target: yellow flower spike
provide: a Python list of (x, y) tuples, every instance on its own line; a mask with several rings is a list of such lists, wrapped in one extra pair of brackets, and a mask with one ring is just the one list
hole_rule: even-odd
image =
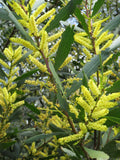
[(104, 71), (103, 76), (107, 76), (113, 73), (112, 70), (109, 70), (105, 72)]
[(44, 3), (40, 5), (35, 11), (32, 15), (36, 18), (42, 11), (45, 7), (46, 7), (47, 3)]
[(49, 37), (48, 37), (47, 41), (49, 42), (53, 41), (57, 39), (61, 36), (63, 32), (59, 32), (55, 34)]
[(70, 56), (68, 57), (67, 57), (63, 63), (59, 68), (60, 69), (67, 65), (72, 59), (72, 57)]
[(7, 48), (5, 48), (4, 52), (3, 52), (8, 60), (11, 61), (13, 57), (13, 53)]
[(107, 131), (107, 126), (105, 125), (98, 124), (95, 122), (89, 122), (87, 126), (90, 130), (92, 129), (100, 131)]
[(95, 43), (95, 47), (98, 46), (105, 41), (106, 40), (104, 40), (108, 33), (108, 31), (105, 31), (105, 33), (104, 31), (96, 41)]
[(6, 101), (6, 103), (9, 99), (9, 94), (6, 87), (4, 87), (3, 90), (3, 94)]
[(53, 102), (51, 102), (43, 95), (42, 97), (45, 102), (50, 105), (53, 105)]
[(35, 154), (37, 150), (36, 150), (35, 146), (35, 142), (32, 142), (31, 148), (30, 148), (33, 155)]
[(79, 123), (80, 130), (85, 134), (87, 132), (87, 128), (85, 124), (86, 123)]
[(6, 106), (4, 100), (3, 102), (0, 98), (0, 105), (4, 107)]
[(17, 93), (15, 91), (10, 97), (10, 101), (9, 99), (10, 103), (14, 103), (16, 99), (17, 95)]
[(101, 23), (98, 23), (95, 28), (92, 36), (95, 38), (96, 38), (98, 34), (101, 27)]
[(97, 103), (95, 102), (93, 97), (92, 97), (90, 92), (86, 87), (82, 85), (81, 87), (81, 91), (83, 94), (85, 98), (89, 104), (91, 108), (92, 110), (95, 105)]
[(60, 138), (59, 137), (58, 141), (61, 145), (65, 145), (63, 144), (68, 143), (72, 141), (80, 140), (84, 135), (82, 131), (81, 131), (77, 134), (71, 135), (66, 137)]
[(81, 33), (76, 33), (76, 35), (81, 36), (87, 36), (89, 35), (85, 32), (79, 32)]
[(100, 119), (99, 118), (104, 116), (108, 114), (109, 112), (109, 110), (105, 108), (100, 110), (97, 110), (97, 107), (94, 112), (93, 110), (92, 117), (92, 118), (96, 119)]
[(92, 48), (92, 45), (82, 39), (78, 36), (74, 35), (74, 40), (84, 46), (88, 49), (92, 50), (93, 46)]
[(39, 36), (38, 33), (37, 24), (36, 26), (35, 18), (32, 14), (30, 17), (29, 24), (29, 28), (32, 34), (36, 35), (34, 36)]
[(26, 21), (22, 19), (21, 19), (19, 20), (18, 20), (24, 27), (29, 28), (29, 23)]
[(17, 109), (16, 108), (23, 105), (24, 104), (24, 100), (22, 101), (16, 102), (16, 103), (11, 105), (13, 109)]
[(34, 64), (43, 72), (47, 72), (47, 69), (45, 65), (44, 65), (35, 58), (34, 57), (30, 55), (29, 58), (33, 63)]
[(29, 17), (28, 16), (25, 12), (20, 5), (21, 4), (19, 4), (16, 2), (12, 1), (13, 4), (12, 7), (18, 15), (19, 15), (26, 21), (28, 21)]
[(86, 104), (86, 101), (82, 99), (84, 98), (80, 97), (78, 98), (77, 96), (76, 101), (82, 108), (84, 108), (85, 111), (90, 114), (91, 113), (91, 109), (90, 104), (89, 106), (87, 102)]
[(50, 49), (49, 53), (48, 57), (49, 56), (55, 52), (58, 48), (61, 41), (60, 39), (58, 42), (57, 40), (57, 43)]
[(111, 54), (107, 59), (103, 61), (103, 65), (104, 65), (112, 58), (113, 54)]
[(18, 76), (12, 76), (14, 77), (10, 77), (8, 80), (8, 84), (9, 84), (14, 81), (17, 77)]
[(106, 21), (111, 17), (109, 16), (106, 18), (93, 23), (94, 28), (96, 25), (98, 25), (98, 22), (100, 24)]
[(46, 42), (47, 42), (47, 38), (48, 36), (47, 32), (43, 30), (42, 32), (42, 36), (40, 44), (40, 50), (44, 51), (44, 47)]
[(86, 55), (89, 60), (90, 58), (91, 60), (92, 56), (90, 52), (87, 48), (83, 48), (83, 51), (85, 55)]
[(51, 21), (55, 18), (55, 15), (53, 15), (48, 21), (42, 29), (45, 30), (46, 30), (46, 28), (50, 25)]
[(30, 0), (29, 3), (30, 7), (32, 8), (36, 0)]
[(25, 40), (21, 38), (10, 38), (11, 41), (16, 43), (21, 44), (26, 47), (34, 51), (36, 51), (36, 49), (30, 42)]
[(75, 114), (76, 118), (78, 118), (79, 114), (79, 113), (76, 108), (72, 105), (69, 105), (70, 111), (70, 112)]
[(22, 50), (22, 46), (19, 46), (15, 51), (13, 58), (16, 59), (20, 54), (21, 56)]
[(114, 93), (110, 94), (103, 98), (105, 100), (110, 101), (116, 99), (120, 97), (120, 92), (116, 92), (118, 93)]
[(21, 54), (17, 56), (14, 60), (12, 64), (14, 66), (17, 62), (22, 56)]
[(0, 60), (0, 64), (4, 66), (5, 68), (10, 69), (10, 66), (5, 62), (1, 59)]
[(88, 83), (88, 85), (94, 96), (98, 97), (101, 93), (94, 81), (91, 79), (90, 79)]
[(109, 47), (112, 43), (114, 41), (110, 40), (100, 49), (102, 51)]
[(40, 24), (41, 23), (49, 17), (54, 14), (56, 10), (54, 8), (52, 9), (51, 10), (47, 12), (39, 18), (37, 19), (36, 24)]
[(5, 84), (3, 85), (6, 86), (6, 81), (2, 79), (0, 79), (0, 83), (1, 83)]

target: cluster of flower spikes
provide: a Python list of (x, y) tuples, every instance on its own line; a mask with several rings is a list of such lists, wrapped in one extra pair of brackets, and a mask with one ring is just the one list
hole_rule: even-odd
[(9, 48), (5, 48), (4, 53), (5, 56), (9, 62), (8, 64), (4, 61), (1, 59), (0, 58), (0, 63), (4, 68), (4, 72), (6, 76), (5, 79), (0, 79), (1, 86), (0, 89), (0, 105), (2, 108), (2, 113), (0, 115), (0, 139), (4, 138), (6, 136), (6, 132), (10, 125), (9, 120), (10, 115), (11, 115), (16, 108), (24, 104), (24, 101), (16, 101), (17, 95), (16, 91), (13, 92), (12, 90), (14, 90), (17, 86), (17, 85), (14, 81), (17, 77), (19, 69), (19, 67), (16, 67), (16, 64), (21, 57), (22, 56), (21, 51), (22, 53), (22, 47), (18, 47), (15, 51), (13, 50), (11, 45), (10, 44)]
[(89, 60), (91, 59), (93, 54), (99, 54), (111, 45), (112, 41), (112, 39), (114, 36), (114, 34), (110, 33), (110, 35), (108, 31), (106, 31), (102, 33), (103, 28), (101, 28), (101, 24), (107, 20), (108, 20), (109, 17), (106, 18), (102, 20), (99, 20), (95, 22), (92, 25), (90, 20), (88, 26), (89, 32), (91, 36), (91, 38), (89, 38), (87, 33), (85, 32), (76, 33), (74, 36), (74, 40), (83, 46), (83, 50), (82, 48), (84, 54), (86, 55), (86, 59)]
[[(107, 125), (106, 127), (105, 123), (107, 119), (104, 117), (109, 113), (109, 109), (114, 107), (118, 105), (117, 100), (118, 99), (120, 98), (120, 92), (110, 94), (106, 95), (106, 92), (102, 93), (102, 92), (96, 84), (91, 78), (88, 82), (89, 89), (82, 85), (81, 88), (81, 96), (77, 97), (76, 99), (76, 103), (78, 104), (84, 109), (85, 113), (84, 123), (82, 122), (79, 123), (80, 131), (76, 134), (61, 138), (58, 140), (60, 144), (68, 143), (72, 141), (80, 140), (88, 131), (98, 130), (99, 131), (106, 131), (107, 129)], [(74, 111), (72, 111), (76, 116), (77, 118), (78, 116), (78, 112)]]
[[(32, 8), (35, 2), (35, 0), (30, 0), (28, 5), (26, 7), (24, 4), (20, 4), (14, 1), (8, 4), (13, 8), (16, 13), (16, 14), (21, 16), (21, 18), (19, 21), (24, 27), (28, 29), (28, 32), (31, 37), (33, 36), (35, 40), (36, 39), (37, 39), (37, 43), (33, 45), (32, 43), (28, 41), (21, 38), (14, 38), (14, 37), (10, 39), (12, 42), (20, 44), (33, 51), (32, 55), (30, 56), (29, 57), (30, 61), (34, 64), (43, 72), (47, 72), (47, 67), (41, 63), (38, 59), (45, 58), (43, 59), (47, 58), (57, 50), (61, 40), (60, 39), (58, 40), (57, 39), (62, 35), (63, 31), (61, 31), (51, 36), (48, 36), (48, 34), (45, 30), (49, 25), (54, 18), (55, 9), (54, 8), (47, 12), (41, 16), (39, 15), (46, 6), (46, 3), (41, 4), (36, 10), (29, 13), (29, 5), (32, 10)], [(39, 26), (39, 24), (43, 22), (50, 17), (51, 17), (42, 29)], [(71, 58), (72, 57), (68, 57), (64, 63), (60, 68), (64, 67), (66, 65), (70, 62)], [(55, 42), (53, 46), (49, 48), (49, 44), (50, 42), (57, 40), (57, 42)]]

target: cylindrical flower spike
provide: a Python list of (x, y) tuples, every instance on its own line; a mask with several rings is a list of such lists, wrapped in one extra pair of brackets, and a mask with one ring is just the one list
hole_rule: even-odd
[(34, 64), (43, 72), (47, 72), (47, 69), (45, 65), (44, 65), (35, 58), (33, 56), (29, 56), (29, 58), (33, 63)]
[(68, 56), (60, 67), (59, 69), (60, 69), (67, 65), (72, 59), (71, 55), (69, 58)]
[(95, 111), (93, 111), (92, 116), (92, 118), (96, 119), (100, 119), (98, 118), (103, 117), (109, 113), (109, 110), (106, 108), (98, 110), (97, 111), (97, 107)]
[(92, 79), (91, 80), (90, 79), (88, 83), (90, 90), (91, 88), (91, 92), (92, 90), (93, 95), (97, 97), (101, 94), (100, 91), (97, 86)]
[(36, 18), (42, 11), (46, 6), (47, 3), (44, 3), (42, 4), (36, 9), (32, 15)]
[(89, 60), (90, 58), (91, 60), (92, 56), (90, 52), (87, 48), (83, 48), (83, 51), (85, 55), (86, 55)]
[(21, 44), (26, 47), (34, 51), (36, 51), (36, 49), (30, 42), (20, 38), (10, 38), (11, 41), (16, 43)]
[(38, 31), (37, 26), (35, 21), (35, 17), (32, 15), (31, 14), (29, 22), (29, 26), (30, 32), (36, 36), (38, 36)]
[(41, 23), (49, 17), (55, 13), (55, 9), (54, 8), (52, 9), (51, 10), (47, 12), (39, 18), (37, 19), (36, 24), (40, 24)]
[(59, 32), (55, 34), (49, 37), (48, 37), (47, 41), (49, 42), (53, 41), (57, 39), (61, 36), (63, 32)]
[(7, 48), (5, 48), (4, 53), (6, 57), (9, 61), (11, 61), (13, 57), (13, 53)]
[(4, 66), (5, 68), (10, 69), (10, 66), (5, 62), (1, 59), (0, 60), (0, 64)]
[(78, 118), (79, 114), (79, 113), (76, 108), (72, 105), (69, 105), (70, 111), (70, 112), (75, 114), (76, 118)]

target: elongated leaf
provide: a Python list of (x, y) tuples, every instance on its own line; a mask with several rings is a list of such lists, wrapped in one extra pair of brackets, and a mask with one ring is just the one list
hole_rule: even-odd
[(74, 39), (73, 38), (74, 33), (73, 32), (73, 28), (71, 28), (68, 26), (62, 36), (62, 39), (57, 52), (56, 54), (55, 63), (55, 69), (57, 70), (62, 64), (67, 57), (69, 53), (71, 47), (71, 43), (72, 44)]
[(98, 0), (95, 4), (93, 10), (92, 17), (97, 13), (103, 4), (104, 2), (104, 0)]
[[(32, 39), (24, 29), (21, 24), (20, 24), (16, 18), (6, 5), (2, 0), (0, 0), (0, 3), (2, 3), (5, 9), (8, 13), (8, 16), (13, 23), (14, 21), (14, 23), (16, 27), (21, 33), (25, 38), (27, 40), (31, 42), (31, 44), (35, 46), (36, 47), (33, 40)], [(5, 14), (6, 16), (6, 13)]]
[(0, 78), (4, 80), (5, 80), (6, 75), (2, 69), (1, 67), (0, 70)]
[(33, 112), (37, 114), (40, 114), (40, 112), (35, 106), (30, 104), (26, 102), (25, 101), (25, 106), (28, 108)]
[(100, 33), (101, 34), (107, 30), (111, 31), (118, 27), (120, 23), (120, 15), (119, 15), (115, 17), (111, 20), (110, 21), (110, 22), (105, 25), (104, 28)]
[[(98, 70), (98, 68), (100, 65), (100, 60), (99, 55), (97, 55), (93, 57), (90, 62), (87, 62), (84, 66), (82, 70), (84, 70), (84, 72), (88, 78), (94, 73)], [(80, 82), (75, 81), (72, 86), (68, 91), (67, 89), (67, 96), (68, 96), (72, 93), (76, 91), (78, 89), (79, 89), (82, 84), (82, 80), (78, 81)], [(102, 52), (101, 57), (103, 62), (110, 54), (109, 53), (109, 50)], [(77, 77), (82, 78), (83, 78), (83, 74), (81, 70), (80, 72), (77, 76)]]
[(19, 64), (19, 63), (24, 61), (32, 52), (33, 51), (30, 51), (28, 52), (21, 57), (16, 63), (16, 65)]
[(105, 153), (102, 151), (98, 151), (84, 147), (84, 148), (91, 158), (96, 158), (98, 160), (108, 160), (109, 158), (109, 156)]
[(8, 148), (16, 142), (17, 141), (9, 141), (11, 142), (6, 142), (2, 143), (1, 141), (0, 145), (0, 149), (1, 151), (7, 148)]
[(115, 82), (114, 82), (112, 86), (106, 89), (107, 92), (109, 93), (120, 92), (120, 80), (119, 80)]
[(9, 20), (8, 13), (5, 9), (1, 8), (0, 9), (0, 15), (3, 15), (1, 16), (0, 17), (0, 19), (5, 20)]
[(117, 123), (115, 124), (120, 124), (120, 118), (109, 116), (105, 116), (107, 119), (111, 121)]
[(62, 147), (61, 146), (61, 150), (71, 157), (77, 157), (75, 153), (72, 151), (66, 148)]
[(76, 8), (74, 13), (76, 17), (77, 17), (81, 24), (83, 28), (86, 32), (89, 36), (89, 32), (87, 24), (86, 24), (84, 16), (82, 15), (79, 8)]
[(78, 5), (83, 1), (81, 0), (71, 0), (65, 7), (61, 9), (59, 13), (56, 15), (54, 19), (50, 24), (47, 29), (48, 32), (55, 28), (59, 26), (60, 19), (61, 20), (63, 20), (64, 21), (68, 19), (69, 17), (69, 15), (73, 14), (77, 4)]
[(56, 83), (62, 92), (63, 94), (63, 89), (59, 78), (52, 63), (49, 59), (49, 66), (54, 78), (56, 82)]
[(38, 69), (34, 69), (32, 70), (27, 72), (16, 78), (14, 81), (17, 81), (24, 80), (29, 77), (33, 74), (37, 72), (38, 71), (40, 70)]

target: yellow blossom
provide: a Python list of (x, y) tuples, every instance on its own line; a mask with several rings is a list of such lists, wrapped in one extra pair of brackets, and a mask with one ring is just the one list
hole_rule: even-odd
[(53, 41), (57, 39), (61, 36), (63, 32), (59, 32), (55, 34), (49, 37), (48, 37), (47, 41), (49, 42)]
[(80, 130), (85, 134), (87, 132), (87, 128), (85, 124), (86, 123), (81, 123), (83, 122), (79, 123)]
[(88, 84), (90, 89), (91, 89), (92, 92), (94, 96), (98, 97), (101, 93), (100, 92), (100, 91), (94, 81), (92, 80), (93, 79), (89, 80)]
[(72, 57), (70, 56), (68, 57), (67, 57), (63, 63), (59, 68), (60, 69), (67, 65), (72, 59)]
[(31, 34), (35, 34), (33, 35), (38, 36), (38, 31), (37, 26), (35, 20), (35, 18), (32, 14), (30, 17), (29, 23), (29, 27)]
[(57, 50), (61, 41), (62, 40), (58, 40), (56, 44), (51, 48), (49, 52), (49, 56)]
[(24, 100), (22, 101), (17, 102), (14, 104), (12, 104), (12, 107), (15, 109), (20, 106), (24, 104)]
[(78, 118), (79, 114), (79, 113), (76, 108), (72, 105), (69, 105), (70, 111), (70, 112), (75, 114), (76, 118)]
[(0, 60), (0, 64), (4, 66), (5, 68), (10, 69), (9, 65), (1, 59)]
[(104, 59), (103, 65), (105, 65), (105, 63), (106, 63), (112, 58), (113, 54), (109, 54), (111, 55), (105, 60)]
[(92, 55), (91, 54), (87, 48), (83, 48), (83, 51), (85, 55), (86, 55), (88, 59), (91, 59)]
[(100, 119), (98, 118), (103, 117), (109, 113), (109, 110), (107, 108), (99, 109), (96, 108), (94, 112), (93, 110), (92, 117), (92, 118), (96, 119)]
[(36, 9), (32, 15), (36, 18), (42, 11), (46, 6), (47, 3), (44, 3), (42, 4)]
[(49, 17), (55, 13), (55, 9), (54, 8), (52, 9), (51, 10), (47, 12), (43, 15), (37, 19), (36, 24), (40, 24), (41, 23)]

